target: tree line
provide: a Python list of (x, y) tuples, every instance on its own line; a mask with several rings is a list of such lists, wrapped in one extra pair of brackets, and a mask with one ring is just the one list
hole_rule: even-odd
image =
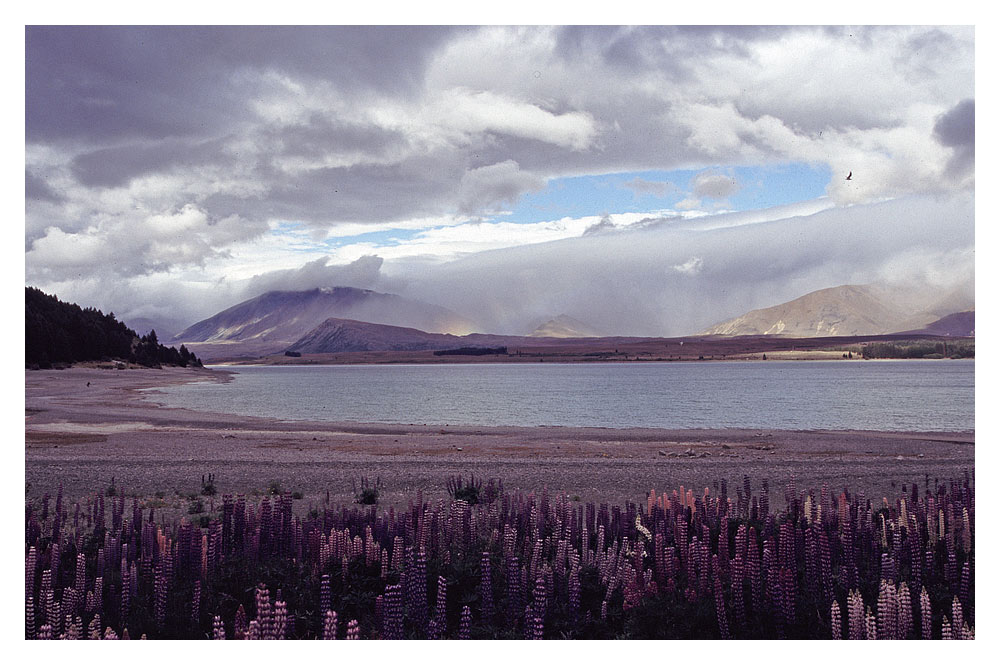
[(202, 366), (201, 361), (183, 345), (179, 349), (160, 345), (154, 330), (142, 337), (117, 319), (113, 313), (105, 314), (94, 308), (82, 308), (75, 304), (64, 302), (33, 287), (25, 287), (25, 362), (27, 367), (49, 368), (54, 363), (119, 360), (150, 367), (166, 365), (186, 366)]

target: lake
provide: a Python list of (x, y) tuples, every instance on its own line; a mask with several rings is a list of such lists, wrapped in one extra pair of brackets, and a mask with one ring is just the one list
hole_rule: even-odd
[(848, 429), (885, 430), (974, 431), (974, 360), (893, 361), (768, 361), (559, 364), (483, 364), (224, 367), (235, 374), (232, 383), (193, 383), (149, 390), (148, 397), (167, 406), (280, 419), (415, 424), (703, 428)]

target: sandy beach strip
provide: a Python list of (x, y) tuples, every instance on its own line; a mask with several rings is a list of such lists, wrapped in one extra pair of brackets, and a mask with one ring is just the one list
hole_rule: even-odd
[(712, 488), (724, 478), (733, 497), (747, 474), (756, 492), (764, 478), (770, 481), (772, 501), (781, 501), (785, 485), (793, 479), (799, 489), (828, 485), (833, 492), (845, 488), (879, 499), (903, 485), (973, 474), (975, 433), (763, 430), (757, 429), (678, 430), (634, 428), (430, 426), (319, 422), (292, 422), (162, 407), (147, 399), (140, 389), (192, 381), (228, 381), (226, 372), (177, 368), (112, 370), (78, 366), (64, 370), (25, 371), (25, 480), (29, 498), (55, 492), (60, 484), (71, 500), (103, 490), (114, 476), (116, 486), (130, 495), (161, 498), (163, 506), (182, 509), (198, 491), (203, 474), (214, 473), (220, 493), (261, 494), (271, 482), (303, 495), (302, 508), (323, 501), (350, 502), (353, 484), (363, 476), (383, 480), (382, 505), (405, 505), (420, 488), (429, 499), (444, 498), (449, 475), (502, 478), (507, 490), (563, 492), (582, 501), (610, 502), (642, 501), (650, 489)]

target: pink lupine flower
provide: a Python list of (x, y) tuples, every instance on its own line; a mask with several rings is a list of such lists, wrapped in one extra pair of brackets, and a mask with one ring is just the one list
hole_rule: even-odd
[(351, 619), (348, 623), (347, 627), (346, 640), (360, 640), (360, 630), (357, 620)]
[(336, 611), (329, 610), (324, 614), (323, 639), (326, 640), (337, 640), (337, 635), (338, 621)]

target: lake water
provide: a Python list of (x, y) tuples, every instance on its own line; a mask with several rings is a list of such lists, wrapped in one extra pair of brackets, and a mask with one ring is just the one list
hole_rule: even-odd
[(236, 375), (231, 383), (194, 383), (150, 390), (148, 397), (167, 406), (281, 419), (416, 424), (704, 428), (847, 429), (951, 431), (974, 431), (974, 360), (921, 360), (917, 361), (797, 361), (552, 364), (490, 364), (225, 367)]

